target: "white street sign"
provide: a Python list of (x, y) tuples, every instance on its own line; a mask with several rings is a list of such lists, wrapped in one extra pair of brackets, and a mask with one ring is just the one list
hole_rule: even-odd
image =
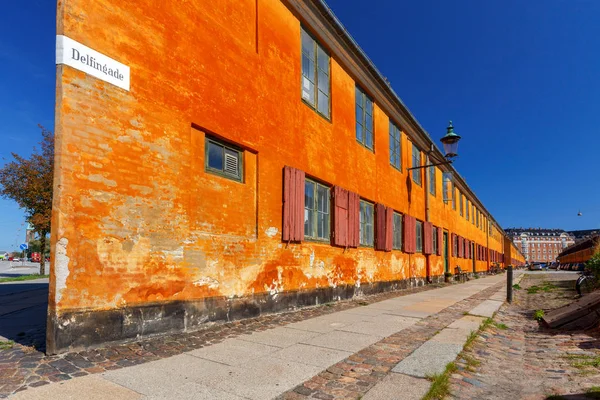
[(92, 49), (63, 35), (57, 35), (56, 48), (56, 64), (62, 64), (67, 65), (126, 90), (130, 91), (130, 67), (123, 64)]

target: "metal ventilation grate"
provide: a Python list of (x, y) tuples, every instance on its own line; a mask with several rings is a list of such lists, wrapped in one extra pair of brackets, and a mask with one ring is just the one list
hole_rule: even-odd
[(232, 151), (228, 149), (225, 149), (225, 155), (224, 172), (231, 175), (239, 176), (239, 153)]

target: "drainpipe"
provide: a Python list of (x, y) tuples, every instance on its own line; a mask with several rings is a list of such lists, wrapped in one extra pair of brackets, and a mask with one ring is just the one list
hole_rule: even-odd
[[(428, 223), (430, 220), (429, 193), (429, 186), (428, 182), (431, 177), (430, 177), (428, 172), (429, 168), (424, 168), (423, 179), (424, 184), (425, 200), (425, 219)], [(431, 271), (431, 255), (426, 255), (426, 282), (432, 284)], [(426, 157), (426, 165), (428, 165), (430, 160), (428, 154)], [(431, 150), (433, 152), (433, 144)]]
[(490, 216), (491, 215), (487, 214), (487, 223), (485, 228), (486, 230), (486, 256), (487, 270), (489, 273), (490, 268), (489, 253), (489, 234), (490, 220)]

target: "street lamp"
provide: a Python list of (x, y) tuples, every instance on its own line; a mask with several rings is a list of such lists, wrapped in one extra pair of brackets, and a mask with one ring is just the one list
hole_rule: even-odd
[(454, 128), (450, 120), (448, 126), (446, 135), (439, 140), (442, 142), (446, 159), (450, 160), (451, 159), (458, 156), (457, 150), (458, 146), (458, 143), (462, 137), (454, 132)]
[[(451, 120), (449, 122), (446, 135), (440, 139), (443, 145), (446, 161), (421, 166), (413, 167), (407, 169), (408, 171), (416, 169), (428, 168), (429, 167), (443, 165), (452, 163), (454, 158), (458, 156), (457, 150), (458, 148), (458, 143), (462, 137), (454, 132), (454, 128)], [(433, 150), (433, 144), (432, 147), (430, 154)]]

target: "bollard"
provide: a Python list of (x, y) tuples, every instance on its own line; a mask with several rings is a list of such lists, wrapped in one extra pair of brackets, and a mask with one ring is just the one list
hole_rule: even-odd
[(510, 265), (507, 268), (507, 301), (508, 303), (512, 303), (513, 293), (513, 267), (514, 266)]

